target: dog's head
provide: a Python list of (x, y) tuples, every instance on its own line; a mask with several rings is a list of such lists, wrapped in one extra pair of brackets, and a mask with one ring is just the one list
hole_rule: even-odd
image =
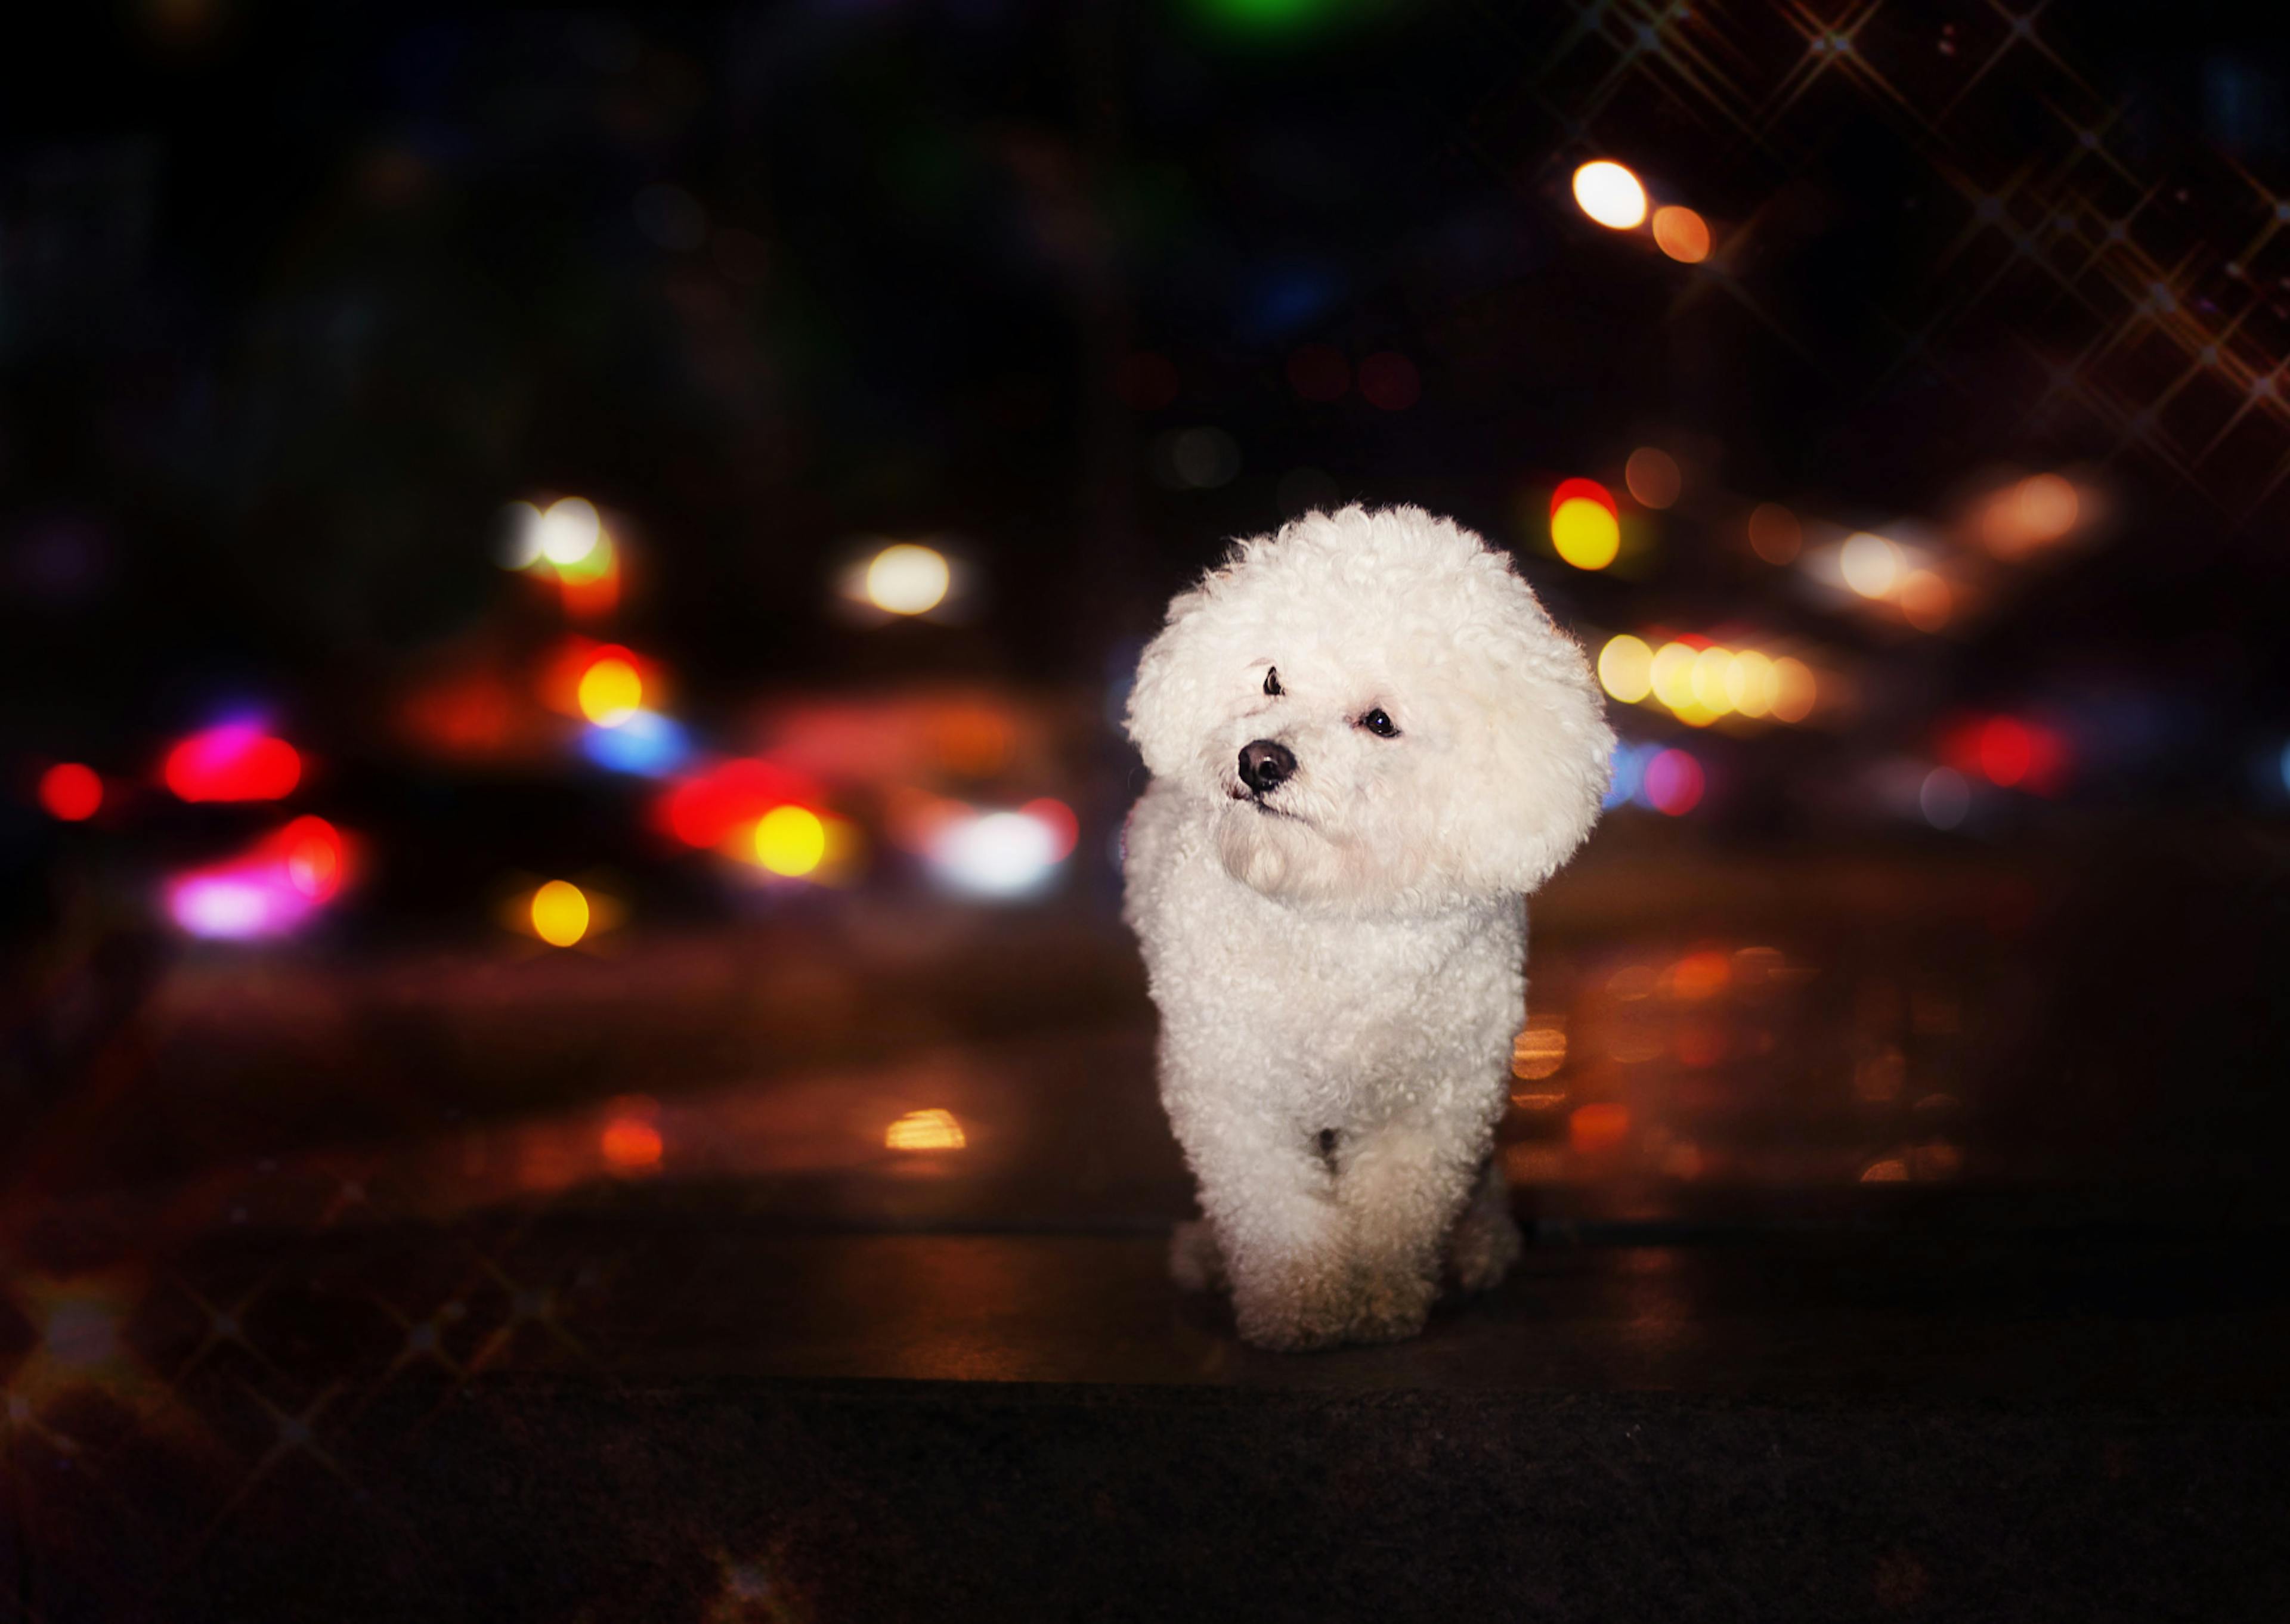
[(1414, 911), (1534, 888), (1576, 849), (1595, 820), (1608, 780), (1613, 738), (1583, 652), (1559, 630), (1507, 558), (1458, 525), (1411, 507), (1371, 512), (1357, 506), (1294, 520), (1275, 534), (1239, 542), (1229, 561), (1172, 603), (1165, 628), (1143, 652), (1127, 709), (1127, 729), (1152, 772), (1206, 803), (1227, 869), (1266, 895), (1370, 911)]

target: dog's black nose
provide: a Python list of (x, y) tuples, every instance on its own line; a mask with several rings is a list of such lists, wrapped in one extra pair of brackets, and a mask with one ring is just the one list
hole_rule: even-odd
[(1269, 740), (1259, 740), (1247, 744), (1239, 752), (1239, 770), (1242, 779), (1255, 794), (1261, 795), (1270, 791), (1293, 775), (1297, 764), (1294, 755), (1285, 746)]

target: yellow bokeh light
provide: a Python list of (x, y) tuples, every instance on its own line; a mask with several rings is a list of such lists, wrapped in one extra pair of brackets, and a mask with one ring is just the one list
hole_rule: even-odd
[(1774, 662), (1774, 691), (1770, 710), (1773, 716), (1781, 721), (1793, 723), (1803, 720), (1814, 708), (1817, 695), (1817, 684), (1814, 673), (1803, 663), (1792, 658), (1784, 657)]
[(1650, 664), (1649, 677), (1653, 693), (1666, 708), (1681, 712), (1694, 707), (1693, 672), (1698, 652), (1688, 644), (1675, 642), (1667, 644), (1653, 654)]
[(959, 1149), (966, 1146), (966, 1137), (959, 1123), (949, 1111), (936, 1108), (907, 1113), (888, 1125), (884, 1140), (886, 1149), (914, 1151)]
[(1728, 692), (1728, 679), (1734, 657), (1729, 650), (1714, 645), (1701, 651), (1696, 657), (1690, 678), (1693, 697), (1696, 708), (1709, 712), (1713, 717), (1726, 714), (1734, 706)]
[(1562, 559), (1578, 568), (1591, 572), (1603, 569), (1612, 563), (1619, 552), (1620, 534), (1616, 516), (1601, 503), (1588, 498), (1570, 498), (1560, 504), (1550, 519), (1550, 532), (1555, 549)]
[(1637, 703), (1645, 699), (1652, 691), (1653, 652), (1646, 644), (1634, 636), (1623, 635), (1610, 638), (1600, 652), (1597, 669), (1602, 685), (1611, 697), (1624, 703)]
[(1669, 258), (1685, 264), (1695, 264), (1706, 259), (1710, 252), (1710, 236), (1707, 223), (1694, 210), (1672, 204), (1657, 210), (1653, 218), (1653, 234), (1659, 248)]
[(826, 852), (827, 839), (825, 825), (817, 814), (801, 806), (783, 805), (766, 813), (755, 826), (753, 843), (757, 862), (771, 872), (789, 877), (802, 877), (817, 869)]
[(1677, 499), (1682, 487), (1682, 474), (1675, 459), (1657, 447), (1645, 446), (1634, 451), (1625, 464), (1625, 484), (1632, 497), (1645, 508), (1656, 509), (1669, 508)]
[(1734, 709), (1745, 717), (1758, 718), (1770, 713), (1778, 687), (1774, 661), (1758, 651), (1750, 650), (1736, 652), (1726, 676), (1726, 695)]
[(1636, 176), (1627, 168), (1612, 161), (1600, 160), (1583, 164), (1573, 172), (1573, 191), (1579, 206), (1595, 222), (1613, 229), (1632, 229), (1645, 220), (1647, 204), (1645, 190)]
[(951, 572), (945, 556), (925, 546), (902, 543), (886, 548), (869, 563), (864, 580), (868, 600), (887, 612), (907, 615), (922, 614), (942, 602), (950, 586)]
[(530, 905), (531, 920), (535, 934), (553, 947), (569, 947), (580, 941), (588, 932), (592, 916), (589, 900), (579, 887), (564, 880), (552, 880), (537, 888)]
[(643, 679), (634, 665), (625, 659), (610, 655), (595, 660), (583, 673), (577, 690), (577, 700), (583, 716), (597, 725), (609, 728), (622, 725), (642, 706)]
[(1517, 1079), (1530, 1081), (1540, 1080), (1554, 1075), (1565, 1064), (1567, 1050), (1567, 1037), (1562, 1026), (1540, 1026), (1528, 1028), (1515, 1036), (1511, 1074)]
[(1865, 531), (1850, 535), (1841, 546), (1838, 556), (1839, 568), (1846, 585), (1859, 596), (1872, 599), (1883, 598), (1893, 591), (1901, 575), (1901, 558), (1897, 548), (1885, 538)]

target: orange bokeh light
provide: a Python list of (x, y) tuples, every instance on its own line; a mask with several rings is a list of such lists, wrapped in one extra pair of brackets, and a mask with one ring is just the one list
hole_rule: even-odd
[(1681, 263), (1696, 264), (1708, 258), (1712, 242), (1707, 221), (1693, 210), (1677, 205), (1669, 205), (1655, 211), (1652, 222), (1653, 236), (1659, 248), (1669, 257)]
[(1630, 1113), (1626, 1106), (1612, 1102), (1596, 1102), (1579, 1106), (1568, 1118), (1569, 1148), (1579, 1154), (1597, 1154), (1615, 1149), (1626, 1141), (1630, 1129)]
[(657, 1166), (663, 1155), (663, 1139), (656, 1125), (638, 1116), (628, 1115), (614, 1117), (605, 1125), (600, 1136), (599, 1148), (606, 1162), (616, 1170), (626, 1172), (646, 1170)]

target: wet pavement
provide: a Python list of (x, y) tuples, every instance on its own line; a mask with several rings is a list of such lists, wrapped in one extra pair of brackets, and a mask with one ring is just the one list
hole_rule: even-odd
[(1503, 1148), (1534, 1244), (1501, 1292), (1445, 1308), (1416, 1342), (1294, 1358), (1241, 1347), (1221, 1305), (1170, 1288), (1162, 1248), (1190, 1192), (1152, 1092), (1150, 1013), (1127, 945), (1089, 905), (1005, 919), (876, 908), (719, 932), (629, 933), (591, 956), (454, 948), (177, 960), (135, 1008), (74, 1036), (88, 1062), (9, 1147), (0, 1329), (7, 1518), (0, 1523), (0, 1619), (1257, 1617), (1525, 1606), (1553, 1617), (2283, 1617), (2290, 1481), (2279, 1133), (2251, 1080), (2271, 1072), (2272, 903), (2213, 853), (2204, 860), (2247, 905), (2227, 924), (2167, 868), (2093, 909), (2003, 867), (1596, 866), (1541, 908)]

